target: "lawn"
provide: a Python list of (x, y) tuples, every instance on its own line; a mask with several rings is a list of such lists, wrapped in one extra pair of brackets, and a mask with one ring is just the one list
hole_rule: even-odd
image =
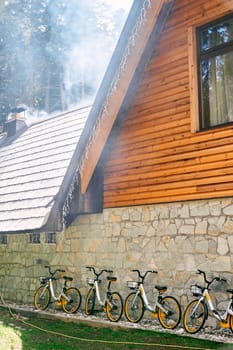
[(207, 341), (186, 336), (181, 336), (173, 334), (169, 332), (160, 332), (148, 330), (132, 329), (122, 329), (109, 322), (109, 327), (88, 326), (85, 322), (65, 322), (61, 320), (34, 313), (29, 313), (26, 317), (14, 311), (13, 312), (17, 317), (12, 317), (7, 309), (0, 307), (0, 346), (1, 350), (58, 350), (74, 350), (78, 349), (83, 350), (111, 350), (116, 349), (124, 350), (128, 349), (141, 350), (145, 349), (168, 350), (188, 350), (233, 349), (233, 345)]

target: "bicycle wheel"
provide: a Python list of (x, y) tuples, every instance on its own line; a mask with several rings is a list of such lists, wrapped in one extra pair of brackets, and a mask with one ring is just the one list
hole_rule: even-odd
[(80, 292), (77, 288), (71, 287), (72, 288), (68, 288), (65, 292), (65, 294), (68, 299), (62, 298), (62, 304), (63, 310), (67, 313), (71, 314), (76, 312), (80, 306), (81, 302), (81, 296)]
[(106, 312), (109, 320), (113, 322), (117, 322), (121, 317), (123, 312), (123, 301), (121, 295), (117, 292), (111, 292), (108, 296), (107, 304), (106, 308)]
[(176, 328), (179, 323), (181, 319), (181, 308), (179, 303), (174, 297), (170, 296), (167, 296), (163, 297), (160, 303), (161, 303), (163, 307), (167, 312), (167, 313), (162, 310), (163, 309), (158, 308), (158, 318), (160, 323), (164, 328), (168, 329), (172, 329)]
[(136, 292), (131, 292), (126, 298), (124, 306), (125, 315), (128, 321), (135, 323), (139, 322), (142, 318), (144, 313), (144, 303), (142, 298), (141, 295)]
[(93, 314), (94, 310), (96, 297), (96, 293), (95, 289), (91, 288), (88, 291), (85, 302), (85, 311), (86, 315), (90, 315)]
[(229, 323), (231, 331), (233, 332), (233, 316), (228, 314), (229, 319)]
[(193, 301), (189, 303), (185, 310), (184, 315), (184, 319), (183, 321), (185, 330), (189, 333), (194, 334), (198, 332), (203, 326), (208, 316), (208, 312), (206, 304), (202, 302), (199, 302), (199, 300), (193, 300)]
[(40, 286), (36, 291), (34, 295), (34, 305), (37, 310), (45, 310), (48, 306), (50, 302), (51, 298), (51, 294), (50, 290), (49, 290), (47, 285), (45, 286)]

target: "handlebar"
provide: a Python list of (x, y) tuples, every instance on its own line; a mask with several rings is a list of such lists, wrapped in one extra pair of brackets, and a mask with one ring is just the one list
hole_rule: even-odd
[(97, 272), (95, 268), (96, 267), (90, 266), (86, 266), (86, 268), (90, 271), (92, 271), (95, 275), (97, 279), (99, 278), (101, 274), (105, 272), (108, 273), (113, 273), (113, 270), (107, 269), (103, 269), (99, 271), (101, 272)]
[(199, 274), (203, 275), (205, 283), (207, 284), (207, 290), (210, 286), (215, 280), (219, 282), (226, 282), (228, 281), (224, 278), (217, 277), (213, 277), (212, 280), (207, 280), (206, 273), (203, 271), (199, 269), (197, 270), (197, 274)]
[(134, 269), (130, 271), (135, 272), (137, 272), (138, 276), (141, 280), (142, 284), (143, 283), (145, 278), (146, 278), (147, 274), (152, 273), (158, 274), (157, 273), (159, 272), (155, 270), (147, 270), (144, 274), (144, 276), (138, 269)]
[(43, 266), (48, 269), (50, 275), (53, 276), (58, 272), (63, 272), (64, 274), (65, 270), (60, 269), (56, 269), (53, 273), (50, 266), (46, 265), (47, 266)]

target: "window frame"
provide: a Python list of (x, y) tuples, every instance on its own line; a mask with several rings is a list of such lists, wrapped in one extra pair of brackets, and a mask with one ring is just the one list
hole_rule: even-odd
[(31, 232), (33, 233), (29, 233), (29, 244), (40, 244), (41, 242), (41, 236), (39, 232)]
[[(228, 13), (220, 17), (214, 18), (209, 18), (202, 22), (188, 28), (188, 46), (189, 68), (189, 74), (190, 82), (189, 80), (190, 100), (191, 129), (192, 133), (202, 132), (218, 128), (221, 128), (229, 126), (232, 127), (233, 121), (207, 127), (202, 127), (201, 122), (202, 118), (201, 101), (201, 94), (200, 71), (200, 35), (198, 35), (202, 30), (209, 27), (221, 22), (228, 18), (233, 18), (233, 13)], [(220, 48), (211, 50), (212, 57), (216, 57), (216, 51), (219, 55), (228, 52), (233, 52), (233, 47), (233, 43), (226, 45), (225, 44), (221, 45), (221, 51)], [(232, 50), (229, 50), (229, 46), (231, 46)]]
[(45, 235), (45, 243), (48, 244), (56, 244), (57, 242), (57, 236), (56, 232), (46, 232)]
[(8, 243), (8, 237), (6, 233), (0, 233), (0, 245), (7, 245)]

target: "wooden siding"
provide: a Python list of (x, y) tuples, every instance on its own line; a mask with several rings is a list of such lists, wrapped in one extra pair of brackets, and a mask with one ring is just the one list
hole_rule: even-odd
[(109, 149), (105, 167), (104, 190), (104, 207), (111, 207), (146, 204), (187, 200), (233, 196), (233, 125), (197, 133), (193, 132), (194, 117), (191, 113), (190, 96), (190, 62), (189, 57), (190, 53), (188, 35), (190, 27), (201, 25), (227, 14), (233, 11), (233, 0), (176, 0), (158, 45), (140, 83), (133, 103), (117, 137), (108, 144)]

